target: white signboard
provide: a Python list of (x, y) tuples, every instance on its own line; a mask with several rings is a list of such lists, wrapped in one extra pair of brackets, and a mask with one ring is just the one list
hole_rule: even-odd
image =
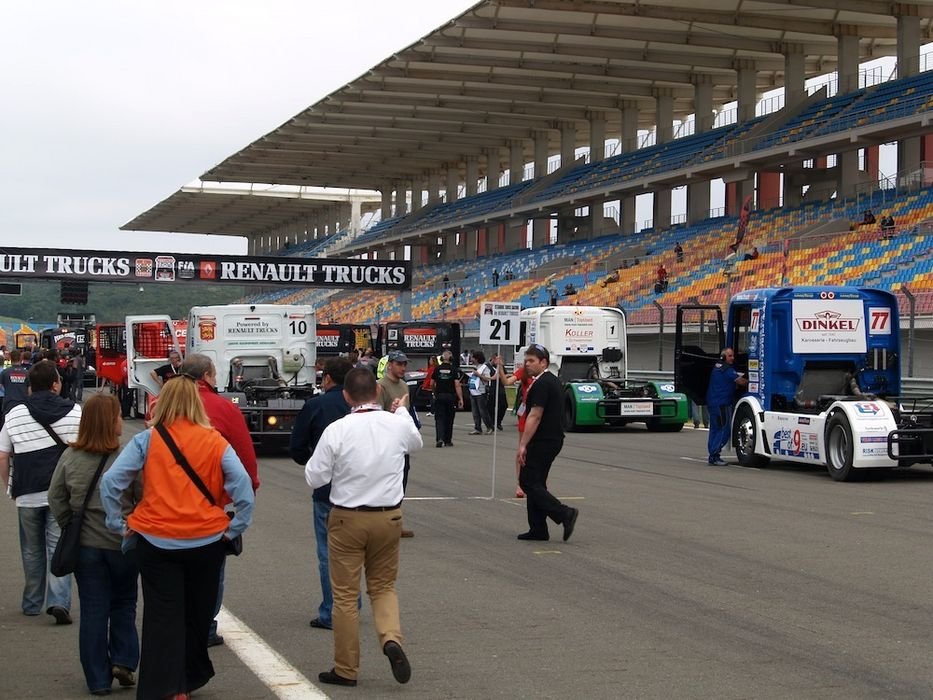
[(514, 345), (518, 342), (521, 305), (517, 303), (489, 301), (485, 300), (480, 302), (480, 343), (487, 345)]
[(828, 299), (812, 300), (794, 299), (793, 304), (793, 352), (802, 354), (825, 353), (865, 353), (867, 348), (864, 309), (863, 301), (858, 300)]

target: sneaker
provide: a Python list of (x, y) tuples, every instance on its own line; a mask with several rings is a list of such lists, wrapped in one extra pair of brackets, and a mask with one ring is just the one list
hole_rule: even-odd
[(483, 434), (482, 431), (477, 430), (473, 429), (475, 430), (469, 432), (468, 435), (481, 435)]
[(437, 443), (436, 441), (436, 448), (442, 448), (444, 447), (444, 443), (442, 441), (438, 441)]
[(699, 429), (700, 425), (699, 423), (694, 423), (693, 426), (694, 430)]
[(492, 428), (488, 428), (485, 432), (485, 434), (490, 435), (488, 434), (492, 434), (496, 431)]
[(455, 445), (451, 442), (444, 442), (444, 446), (447, 447), (452, 447)]
[(709, 465), (714, 466), (728, 466), (728, 463), (723, 460), (720, 458), (721, 459), (712, 460), (708, 461)]

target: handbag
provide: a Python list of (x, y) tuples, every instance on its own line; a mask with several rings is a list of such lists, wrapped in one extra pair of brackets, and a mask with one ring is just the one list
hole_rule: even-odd
[(80, 553), (80, 537), (83, 525), (84, 515), (91, 496), (98, 482), (109, 454), (103, 455), (96, 471), (90, 483), (82, 505), (80, 509), (72, 512), (71, 520), (62, 530), (50, 562), (50, 571), (54, 576), (61, 577), (73, 573), (77, 567)]
[[(217, 506), (216, 500), (182, 453), (164, 426), (160, 424), (155, 426), (155, 428), (172, 453), (176, 461), (184, 470), (191, 480), (212, 506)], [(230, 539), (224, 538), (225, 554), (239, 557), (243, 550), (242, 534)], [(227, 516), (232, 519), (234, 515), (232, 512), (227, 512)]]

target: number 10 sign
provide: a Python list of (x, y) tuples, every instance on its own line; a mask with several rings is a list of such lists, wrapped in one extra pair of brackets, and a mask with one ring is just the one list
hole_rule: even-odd
[(520, 303), (513, 303), (490, 301), (480, 301), (480, 343), (488, 345), (516, 345), (518, 338), (519, 332), (519, 319), (521, 307)]

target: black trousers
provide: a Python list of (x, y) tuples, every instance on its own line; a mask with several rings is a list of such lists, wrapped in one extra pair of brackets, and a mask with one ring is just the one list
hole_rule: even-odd
[[(502, 421), (508, 409), (507, 402), (504, 386), (498, 393), (498, 406), (496, 406), (496, 400), (497, 392), (493, 389), (487, 392), (488, 410), (489, 415), (494, 418), (495, 425), (498, 427), (502, 425)], [(492, 383), (490, 386), (494, 386)]]
[(452, 394), (436, 393), (434, 399), (434, 413), (436, 436), (436, 442), (452, 443), (452, 438), (454, 422), (456, 411), (456, 396)]
[(563, 439), (539, 442), (533, 440), (527, 447), (525, 465), (520, 468), (519, 483), (525, 494), (529, 531), (536, 535), (543, 536), (548, 535), (547, 517), (549, 517), (556, 523), (563, 523), (569, 509), (547, 490), (546, 483), (551, 466), (562, 447)]
[(138, 700), (155, 700), (195, 690), (205, 685), (215, 674), (208, 653), (207, 642), (218, 591), (220, 569), (225, 557), (222, 540), (199, 548), (171, 550), (158, 548), (139, 536), (137, 545), (138, 561), (144, 599), (142, 641), (137, 696)]

